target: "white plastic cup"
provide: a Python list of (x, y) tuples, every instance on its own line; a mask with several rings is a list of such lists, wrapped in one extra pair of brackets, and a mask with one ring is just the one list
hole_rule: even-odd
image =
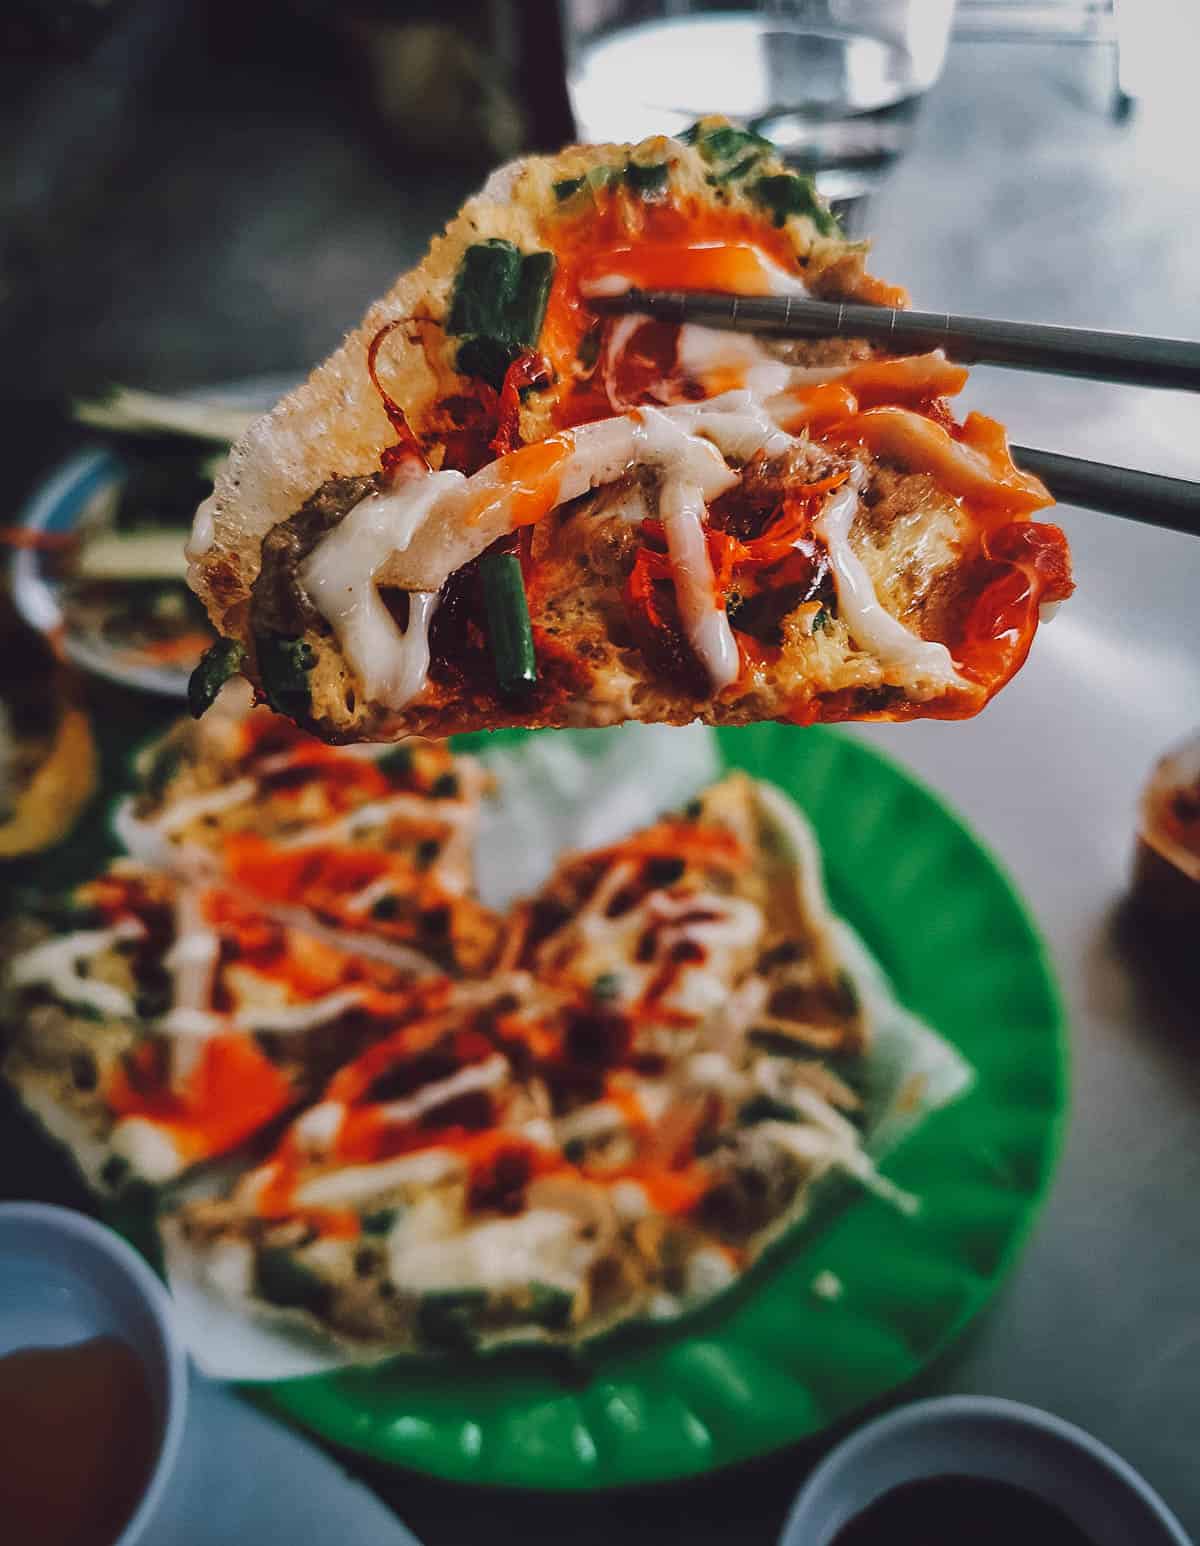
[(156, 1276), (138, 1254), (114, 1232), (82, 1215), (52, 1205), (0, 1203), (0, 1356), (28, 1347), (64, 1346), (101, 1336), (114, 1336), (125, 1342), (141, 1360), (158, 1425), (156, 1456), (136, 1507), (113, 1546), (144, 1546), (177, 1462), (186, 1418), (188, 1378), (186, 1353), (173, 1328), (168, 1295)]
[(978, 1478), (1023, 1488), (1056, 1507), (1098, 1546), (1190, 1546), (1188, 1535), (1160, 1498), (1128, 1463), (1083, 1430), (1036, 1408), (997, 1398), (954, 1396), (909, 1404), (863, 1427), (834, 1449), (814, 1471), (798, 1497), (783, 1530), (778, 1546), (830, 1546), (844, 1527), (886, 1493), (910, 1482), (946, 1475)]

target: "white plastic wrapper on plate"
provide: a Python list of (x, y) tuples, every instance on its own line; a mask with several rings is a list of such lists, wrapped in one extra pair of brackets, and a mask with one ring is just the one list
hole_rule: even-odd
[[(715, 736), (702, 725), (683, 729), (632, 724), (612, 730), (569, 732), (533, 737), (514, 746), (497, 745), (478, 753), (497, 777), (497, 790), (485, 807), (477, 859), (483, 901), (500, 907), (543, 883), (560, 852), (610, 843), (684, 803), (722, 774)], [(932, 1112), (961, 1095), (971, 1085), (972, 1071), (957, 1051), (898, 1002), (884, 973), (848, 924), (838, 923), (839, 946), (848, 973), (868, 1010), (873, 1040), (864, 1066), (865, 1162), (860, 1180), (904, 1212), (918, 1209), (921, 1201), (895, 1189), (875, 1167)], [(200, 1368), (211, 1376), (250, 1382), (270, 1381), (331, 1371), (363, 1359), (334, 1343), (264, 1316), (252, 1321), (216, 1297), (194, 1275), (192, 1258), (167, 1239), (167, 1271), (181, 1330)], [(797, 813), (793, 831), (801, 862), (816, 850), (811, 831)], [(188, 1196), (210, 1195), (219, 1189), (212, 1175), (189, 1186)]]

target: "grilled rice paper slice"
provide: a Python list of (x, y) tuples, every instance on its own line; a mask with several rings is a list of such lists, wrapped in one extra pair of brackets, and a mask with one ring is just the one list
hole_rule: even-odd
[(167, 1230), (176, 1267), (253, 1313), (318, 1325), (359, 1356), (520, 1340), (580, 1340), (627, 1319), (676, 1314), (736, 1280), (768, 1241), (804, 1213), (814, 1183), (834, 1167), (877, 1183), (861, 1144), (856, 1083), (871, 1029), (826, 912), (815, 851), (803, 820), (776, 791), (738, 775), (709, 791), (695, 808), (601, 852), (570, 859), (514, 923), (510, 966), (485, 984), (418, 983), (404, 1023), (333, 1077), (320, 1100), (294, 1121), (270, 1160), (244, 1176), (227, 1197), (184, 1205)]
[(134, 1178), (158, 1185), (241, 1144), (319, 1090), (335, 1069), (385, 1032), (411, 980), (389, 967), (282, 924), (226, 893), (121, 861), (66, 899), (8, 925), (3, 972), (4, 1077), (47, 1132), (70, 1150), (87, 1182), (99, 1192), (113, 1192)]
[(1024, 662), (1043, 603), (1062, 599), (1072, 588), (1062, 532), (1029, 519), (1051, 499), (1037, 479), (1013, 466), (1002, 426), (975, 413), (959, 424), (946, 403), (967, 377), (938, 354), (896, 358), (859, 340), (831, 339), (769, 346), (744, 336), (600, 313), (596, 301), (632, 284), (905, 303), (904, 294), (866, 275), (863, 244), (848, 243), (806, 180), (789, 171), (767, 141), (718, 119), (705, 119), (688, 135), (627, 145), (576, 146), (500, 170), (337, 352), (239, 441), (193, 528), (190, 578), (225, 639), (213, 661), (245, 671), (275, 705), (329, 740), (379, 740), (501, 725), (596, 725), (628, 720), (729, 723), (966, 716), (976, 713)]
[(135, 856), (185, 875), (216, 881), (291, 924), (321, 932), (410, 972), (486, 970), (498, 944), (500, 921), (473, 896), (473, 844), (486, 775), (474, 758), (453, 755), (444, 745), (415, 739), (389, 749), (328, 747), (268, 710), (250, 708), (236, 691), (229, 689), (202, 722), (184, 721), (142, 754), (140, 788), (118, 818), (118, 830)]

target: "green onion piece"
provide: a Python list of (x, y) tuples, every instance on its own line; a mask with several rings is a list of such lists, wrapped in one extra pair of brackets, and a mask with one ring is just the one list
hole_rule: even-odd
[(515, 294), (508, 310), (509, 339), (514, 346), (514, 355), (522, 349), (534, 347), (539, 339), (555, 270), (555, 257), (550, 251), (541, 251), (524, 256)]
[(361, 1218), (361, 1225), (364, 1233), (372, 1235), (386, 1235), (390, 1230), (402, 1211), (396, 1207), (372, 1210), (364, 1213)]
[(517, 290), (522, 263), (522, 255), (512, 243), (501, 239), (493, 239), (467, 247), (460, 262), (446, 327), (452, 334), (499, 336), (505, 329), (505, 309)]
[[(182, 750), (176, 739), (166, 739), (150, 749), (148, 761), (145, 765), (139, 760), (139, 772), (144, 765), (146, 769), (141, 779), (143, 798), (151, 806), (158, 805), (165, 794), (167, 787), (178, 771), (182, 762)], [(192, 705), (193, 683), (199, 670), (199, 665), (189, 681), (189, 704), (195, 716), (196, 710)]]
[(748, 1126), (770, 1120), (774, 1121), (795, 1122), (798, 1118), (799, 1114), (795, 1108), (768, 1095), (760, 1093), (755, 1095), (740, 1108), (737, 1115), (738, 1126)]
[(564, 202), (586, 189), (594, 195), (602, 191), (620, 178), (621, 169), (603, 165), (590, 168), (584, 175), (556, 182), (552, 187), (559, 202)]
[(622, 984), (619, 973), (608, 971), (599, 974), (593, 981), (591, 991), (594, 998), (601, 1001), (608, 1001), (616, 999), (620, 996)]
[(423, 1295), (417, 1307), (417, 1329), (421, 1340), (429, 1346), (451, 1350), (461, 1350), (473, 1348), (477, 1341), (479, 1324), (488, 1306), (488, 1294), (480, 1289), (431, 1291)]
[(130, 1163), (122, 1155), (114, 1153), (105, 1160), (100, 1172), (100, 1178), (105, 1185), (117, 1190), (130, 1174)]
[(297, 1260), (291, 1249), (283, 1247), (263, 1247), (258, 1256), (255, 1269), (255, 1291), (260, 1298), (279, 1307), (305, 1309), (320, 1317), (328, 1311), (331, 1287), (306, 1265)]
[(436, 861), (441, 851), (440, 841), (436, 838), (428, 838), (422, 840), (417, 846), (414, 856), (414, 864), (418, 870), (425, 870), (431, 867)]
[(497, 238), (468, 247), (459, 265), (446, 330), (462, 338), (455, 361), (459, 372), (484, 379), (499, 391), (508, 365), (524, 350), (535, 345), (540, 334), (556, 262), (551, 252), (522, 253), (511, 243)]
[(413, 765), (413, 752), (411, 746), (401, 743), (378, 757), (375, 763), (376, 768), (390, 780), (401, 780), (411, 773)]
[(729, 165), (752, 152), (754, 160), (774, 150), (770, 141), (754, 132), (727, 125), (714, 128), (699, 138), (698, 145), (702, 158), (709, 164), (717, 167)]
[(502, 388), (505, 373), (514, 356), (512, 347), (507, 343), (493, 337), (477, 336), (464, 339), (458, 348), (455, 364), (460, 374), (485, 381), (498, 391)]
[[(242, 666), (246, 652), (240, 642), (221, 637), (207, 649), (190, 675), (187, 688), (187, 700), (191, 715), (198, 720), (211, 706), (221, 688)], [(169, 776), (169, 771), (163, 778), (164, 783)]]
[(598, 360), (599, 356), (602, 331), (600, 327), (593, 327), (582, 338), (577, 350), (577, 359), (580, 366), (586, 371), (593, 369)]
[(840, 228), (835, 218), (820, 202), (810, 179), (790, 173), (782, 173), (761, 178), (749, 187), (749, 194), (771, 213), (775, 225), (782, 227), (791, 216), (808, 217), (822, 235), (838, 235)]
[(290, 638), (271, 633), (258, 635), (256, 642), (257, 659), (263, 688), (269, 703), (276, 711), (298, 720), (308, 717), (311, 702), (308, 674), (316, 663), (316, 656), (307, 642), (300, 638)]
[(519, 559), (512, 553), (494, 553), (481, 560), (480, 571), (488, 625), (488, 631), (497, 679), (502, 693), (515, 694), (527, 691), (537, 682), (537, 666), (529, 611)]
[(792, 1036), (786, 1032), (758, 1027), (751, 1027), (746, 1036), (752, 1046), (776, 1056), (796, 1058), (803, 1058), (811, 1055), (811, 1048), (798, 1036)]
[(729, 125), (717, 125), (705, 131), (698, 122), (678, 137), (687, 143), (696, 145), (704, 161), (714, 169), (709, 181), (715, 186), (742, 178), (766, 156), (772, 154), (775, 148), (769, 140), (756, 132)]
[(644, 199), (653, 199), (665, 192), (669, 183), (669, 169), (666, 163), (660, 163), (645, 165), (629, 162), (625, 170), (625, 180), (630, 189)]
[(861, 1001), (857, 986), (852, 976), (844, 967), (837, 972), (836, 989), (840, 1007), (847, 1013), (854, 1014), (858, 1012), (861, 1006)]
[(574, 1296), (568, 1291), (553, 1285), (534, 1280), (528, 1287), (529, 1302), (527, 1318), (548, 1330), (564, 1330), (568, 1326), (574, 1304)]

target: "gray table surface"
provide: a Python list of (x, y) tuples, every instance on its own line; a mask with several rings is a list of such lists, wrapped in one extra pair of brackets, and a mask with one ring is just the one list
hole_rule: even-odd
[[(920, 1392), (979, 1391), (1033, 1401), (1085, 1426), (1128, 1456), (1200, 1538), (1200, 1322), (1195, 1288), (1200, 1257), (1200, 1066), (1193, 1037), (1200, 1015), (1133, 970), (1116, 942), (1112, 917), (1127, 877), (1136, 791), (1158, 751), (1200, 724), (1200, 544), (1066, 509), (1080, 592), (1043, 634), (1023, 675), (978, 722), (861, 730), (952, 800), (1004, 860), (1049, 939), (1071, 1018), (1074, 1096), (1068, 1143), (1049, 1204), (1013, 1277), (990, 1312), (918, 1387)], [(244, 56), (208, 55), (194, 36), (159, 88), (131, 158), (115, 172), (87, 233), (50, 256), (8, 320), (14, 342), (0, 367), (29, 399), (112, 378), (167, 388), (305, 366), (329, 349), (456, 205), (469, 180), (389, 160), (348, 110), (322, 91), (315, 65), (257, 75)], [(959, 44), (925, 109), (914, 148), (871, 209), (878, 271), (909, 284), (917, 304), (1035, 320), (1196, 335), (1194, 238), (1200, 183), (1186, 93), (1163, 91), (1123, 126), (1104, 116), (1104, 63), (1070, 47)], [(579, 1501), (490, 1495), (372, 1471), (370, 1478), (429, 1546), (504, 1539), (771, 1541), (813, 1455), (795, 1452), (726, 1478), (652, 1495)], [(1200, 441), (1194, 404), (1177, 395), (977, 371), (971, 398), (1006, 420), (1016, 441), (1198, 478)], [(30, 477), (49, 444), (30, 409), (15, 469)]]

